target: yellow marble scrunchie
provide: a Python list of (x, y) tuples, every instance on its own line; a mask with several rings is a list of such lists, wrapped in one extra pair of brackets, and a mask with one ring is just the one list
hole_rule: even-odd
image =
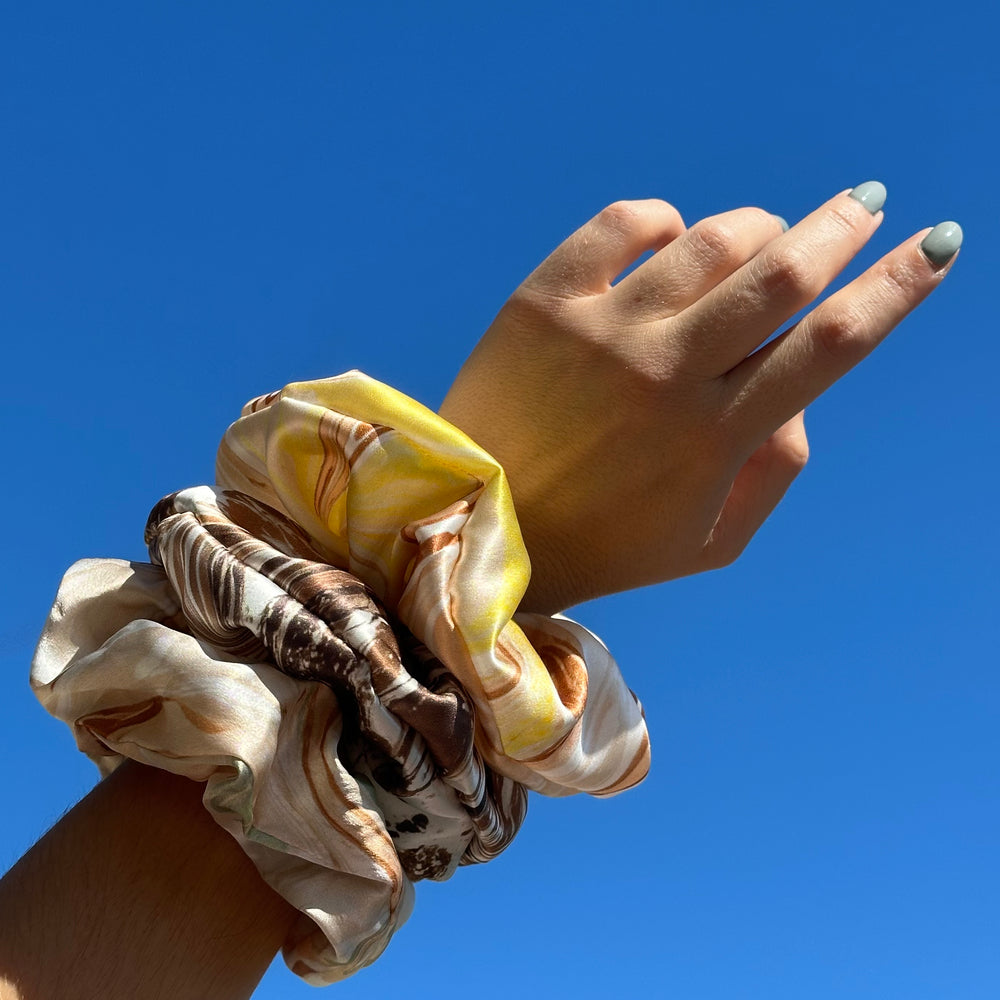
[[(335, 378), (296, 384), (251, 402), (225, 434), (218, 453), (216, 486), (181, 491), (154, 508), (146, 538), (156, 565), (90, 559), (71, 568), (64, 580), (32, 664), (32, 683), (45, 708), (72, 726), (79, 746), (108, 774), (125, 756), (206, 782), (205, 805), (247, 852), (266, 881), (303, 913), (283, 949), (288, 966), (314, 984), (335, 982), (374, 960), (412, 908), (412, 877), (448, 877), (456, 863), (485, 860), (507, 843), (524, 816), (519, 784), (548, 794), (612, 794), (637, 784), (649, 769), (649, 744), (641, 709), (603, 643), (568, 619), (516, 613), (530, 573), (503, 469), (465, 435), (419, 404), (356, 371)], [(474, 749), (439, 745), (419, 718), (428, 711), (473, 720)], [(400, 653), (379, 603), (417, 644)], [(406, 781), (398, 776), (417, 767), (430, 767), (428, 781)], [(328, 648), (336, 662), (326, 675), (315, 650)], [(347, 596), (327, 601), (323, 585)]]

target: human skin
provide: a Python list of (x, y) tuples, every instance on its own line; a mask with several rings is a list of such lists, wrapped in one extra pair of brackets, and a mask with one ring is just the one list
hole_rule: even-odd
[[(927, 229), (907, 240), (777, 338), (764, 344), (788, 319), (813, 301), (867, 242), (883, 220), (845, 190), (783, 234), (780, 220), (761, 209), (745, 208), (708, 218), (686, 230), (676, 208), (657, 200), (613, 203), (563, 243), (515, 292), (462, 368), (439, 411), (500, 461), (507, 474), (533, 571), (521, 609), (551, 613), (591, 598), (728, 565), (738, 556), (804, 466), (809, 454), (802, 409), (866, 356), (941, 281), (950, 266), (934, 266), (918, 247)], [(657, 253), (615, 285), (614, 279), (648, 249)]]
[(5, 1000), (206, 1000), (239, 1000), (250, 997), (281, 944), (297, 912), (265, 884), (246, 855), (201, 805), (202, 784), (128, 761), (98, 785), (25, 854), (0, 882), (0, 999)]
[[(876, 346), (940, 281), (949, 267), (933, 265), (918, 247), (924, 232), (910, 238), (781, 336), (759, 348), (789, 317), (813, 300), (865, 243), (883, 219), (844, 192), (785, 234), (776, 218), (759, 209), (740, 209), (685, 227), (676, 209), (658, 200), (612, 204), (564, 243), (518, 288), (461, 370), (440, 412), (494, 455), (506, 469), (533, 570), (522, 608), (550, 612), (589, 598), (727, 564), (736, 558), (806, 462), (808, 447), (801, 414), (804, 407)], [(241, 851), (200, 805), (201, 785), (129, 762), (77, 804), (0, 882), (0, 1000), (51, 1000), (92, 996), (108, 1000), (242, 998), (250, 996), (294, 918), (294, 911), (263, 882)], [(646, 249), (656, 254), (619, 283), (613, 280)]]

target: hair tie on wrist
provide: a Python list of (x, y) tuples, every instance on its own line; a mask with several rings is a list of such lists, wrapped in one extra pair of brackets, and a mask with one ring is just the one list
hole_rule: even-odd
[(530, 572), (503, 471), (495, 460), (440, 417), (384, 385), (354, 372), (333, 379), (297, 384), (248, 404), (219, 447), (216, 487), (197, 487), (169, 495), (152, 510), (145, 536), (155, 565), (92, 559), (68, 571), (36, 652), (31, 680), (45, 708), (72, 725), (78, 744), (107, 774), (125, 756), (206, 782), (205, 807), (241, 844), (268, 883), (304, 913), (284, 948), (289, 966), (312, 983), (335, 982), (374, 960), (410, 911), (413, 879), (449, 877), (458, 864), (488, 860), (507, 847), (525, 815), (524, 785), (550, 794), (611, 794), (638, 783), (648, 770), (648, 739), (640, 707), (600, 640), (567, 619), (515, 614)]

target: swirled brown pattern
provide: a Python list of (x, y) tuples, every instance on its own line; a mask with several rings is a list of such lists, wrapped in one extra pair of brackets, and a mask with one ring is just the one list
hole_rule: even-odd
[(107, 774), (126, 756), (205, 783), (204, 804), (250, 856), (264, 879), (302, 913), (283, 948), (288, 966), (314, 984), (335, 982), (376, 959), (412, 908), (413, 879), (448, 877), (459, 864), (491, 859), (509, 843), (525, 815), (525, 787), (551, 794), (613, 794), (639, 783), (649, 768), (649, 742), (640, 707), (601, 641), (569, 619), (515, 613), (530, 572), (503, 470), (468, 438), (412, 401), (356, 372), (320, 382), (296, 384), (249, 403), (220, 446), (216, 488), (198, 487), (173, 494), (154, 507), (145, 536), (155, 565), (87, 559), (67, 571), (35, 654), (31, 681), (44, 707), (70, 725), (78, 744)]
[[(164, 567), (191, 632), (217, 649), (242, 659), (271, 661), (288, 676), (328, 684), (336, 694), (348, 720), (337, 754), (353, 776), (368, 781), (405, 872), (412, 879), (446, 879), (459, 863), (491, 860), (509, 844), (523, 820), (527, 800), (521, 784), (486, 769), (474, 745), (475, 711), (467, 696), (444, 666), (397, 623), (395, 631), (369, 589), (351, 574), (318, 561), (286, 555), (263, 539), (271, 538), (303, 551), (309, 548), (285, 516), (239, 493), (199, 488), (170, 495), (154, 507), (145, 532), (152, 557)], [(405, 665), (395, 632), (404, 635), (408, 657)]]

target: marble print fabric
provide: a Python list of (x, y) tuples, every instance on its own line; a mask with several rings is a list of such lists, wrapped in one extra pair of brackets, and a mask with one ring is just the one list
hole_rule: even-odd
[(88, 559), (67, 572), (36, 653), (31, 680), (46, 709), (71, 724), (78, 744), (107, 774), (126, 756), (205, 782), (205, 807), (241, 844), (266, 880), (303, 913), (283, 950), (290, 968), (316, 984), (335, 982), (375, 959), (411, 909), (413, 880), (450, 877), (457, 865), (489, 860), (505, 848), (523, 821), (527, 787), (549, 794), (612, 794), (638, 783), (648, 770), (649, 744), (641, 709), (604, 646), (584, 628), (566, 619), (515, 613), (531, 572), (501, 467), (463, 434), (415, 402), (355, 371), (333, 379), (297, 384), (249, 403), (220, 444), (215, 486), (182, 490), (156, 504), (145, 530), (152, 565)]
[[(449, 877), (461, 861), (488, 861), (508, 845), (525, 815), (525, 793), (521, 784), (485, 769), (474, 744), (475, 713), (466, 694), (442, 664), (398, 624), (394, 630), (375, 598), (356, 577), (321, 562), (281, 552), (264, 539), (272, 538), (294, 552), (309, 555), (309, 544), (283, 516), (240, 494), (201, 487), (168, 496), (155, 507), (147, 525), (146, 540), (153, 558), (165, 568), (192, 634), (226, 654), (242, 660), (272, 663), (289, 676), (330, 685), (350, 722), (340, 740), (337, 754), (355, 778), (368, 782), (404, 870), (411, 879)], [(397, 632), (409, 655), (405, 666), (397, 640)]]

